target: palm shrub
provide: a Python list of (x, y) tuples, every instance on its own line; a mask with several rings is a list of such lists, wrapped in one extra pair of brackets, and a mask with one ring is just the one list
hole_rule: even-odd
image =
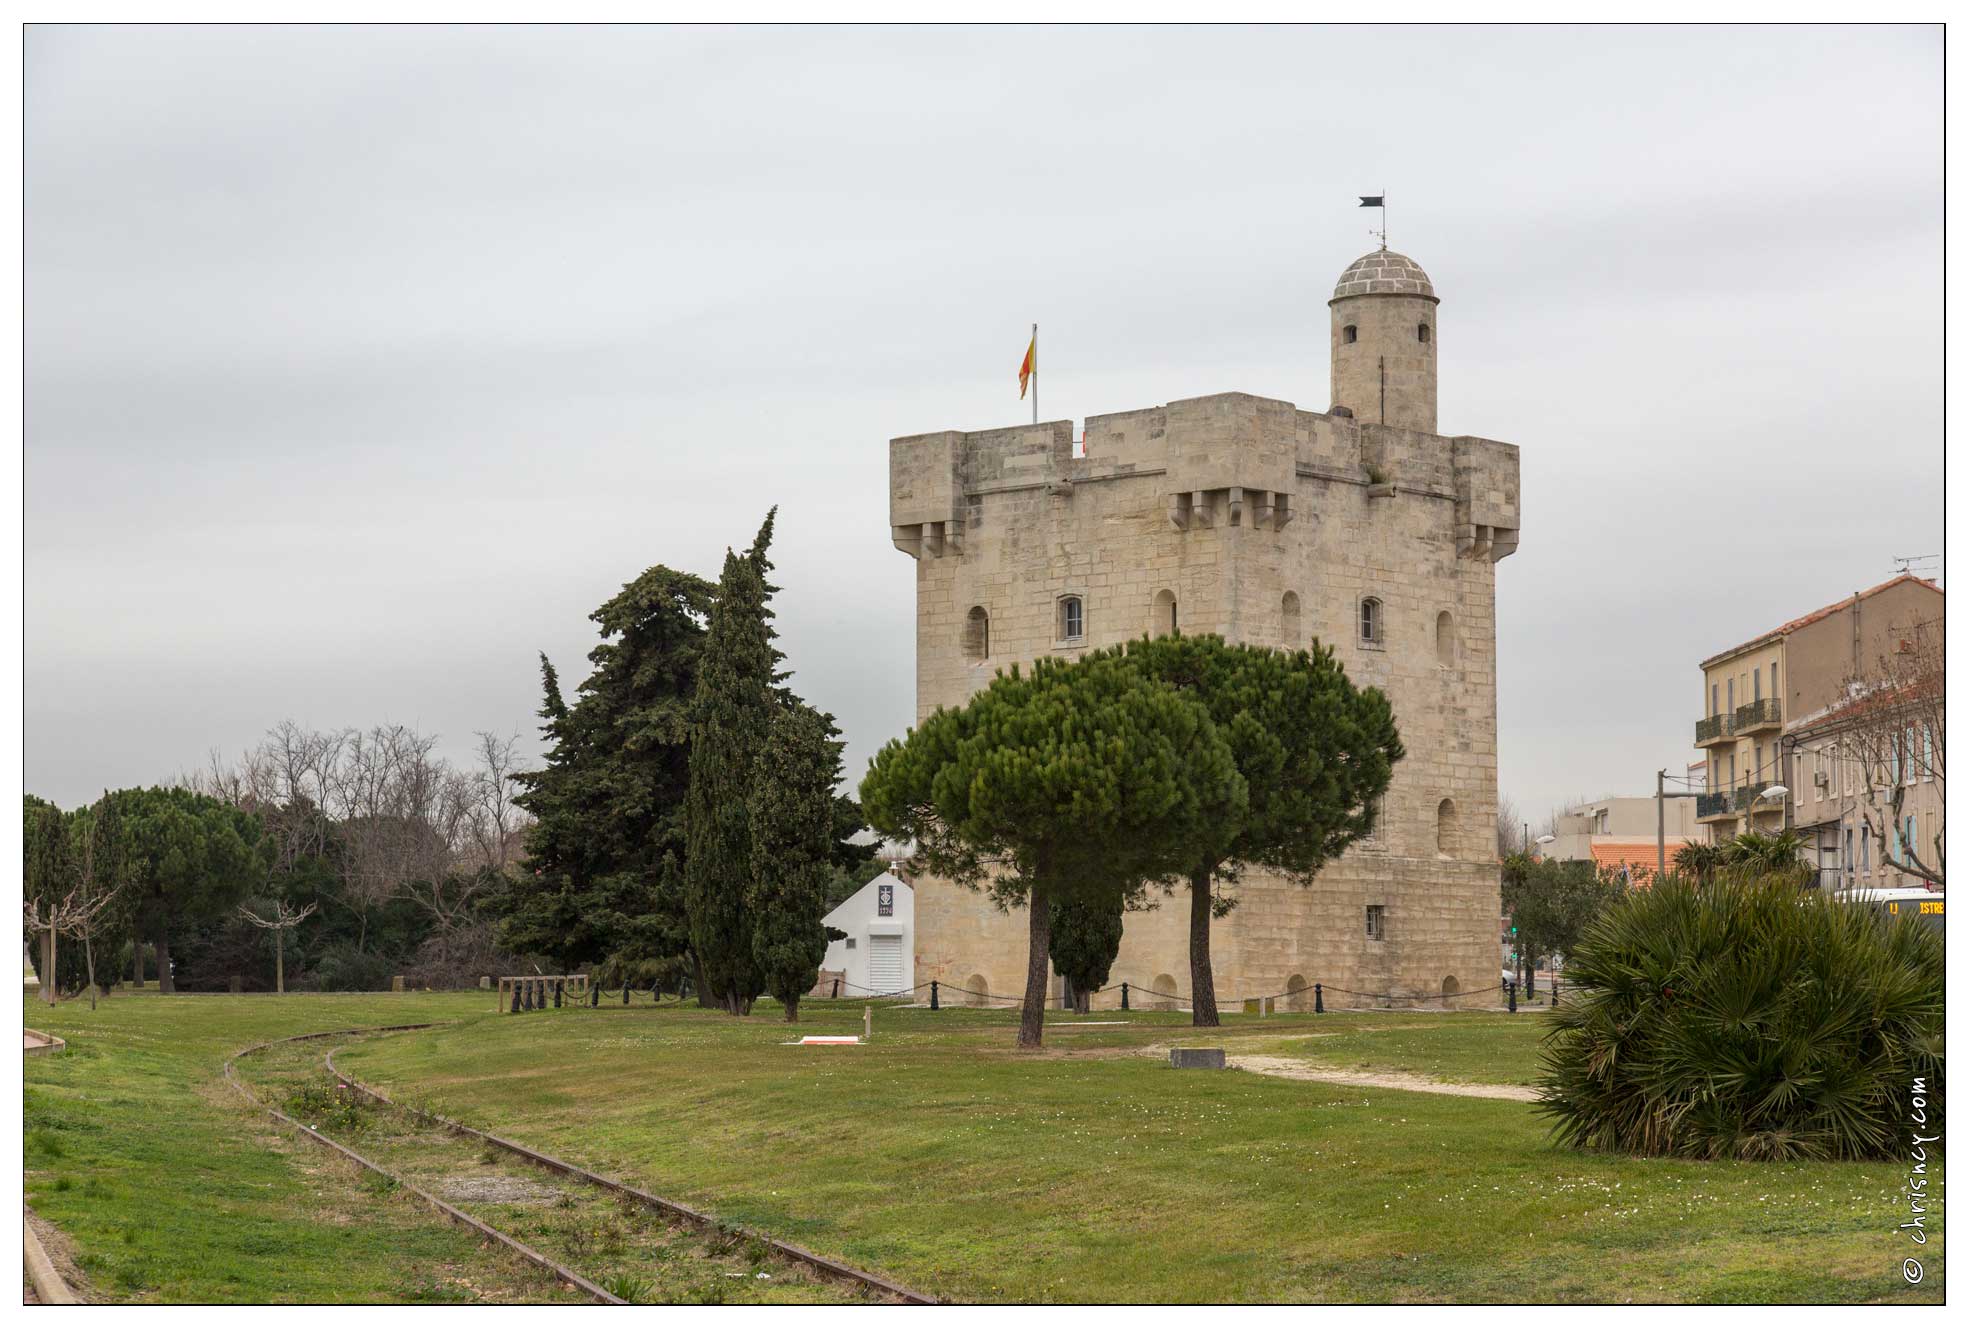
[(1793, 832), (1785, 831), (1769, 835), (1746, 831), (1719, 845), (1715, 866), (1735, 869), (1742, 873), (1760, 877), (1785, 876), (1796, 886), (1808, 884), (1812, 871), (1803, 858), (1804, 841)]
[(1678, 872), (1697, 879), (1707, 879), (1722, 863), (1722, 846), (1704, 841), (1689, 841), (1680, 846), (1673, 855), (1671, 861)]
[(1927, 1136), (1941, 1135), (1944, 971), (1942, 937), (1910, 916), (1891, 919), (1870, 908), (1798, 889), (1789, 874), (1760, 877), (1724, 870), (1703, 882), (1672, 876), (1618, 900), (1589, 927), (1567, 965), (1568, 1003), (1554, 1012), (1542, 1056), (1540, 1112), (1553, 1119), (1555, 1137), (1574, 1146), (1654, 1155), (1749, 1159), (1902, 1157), (1913, 1132), (1909, 1100), (1916, 1077), (1926, 1079)]

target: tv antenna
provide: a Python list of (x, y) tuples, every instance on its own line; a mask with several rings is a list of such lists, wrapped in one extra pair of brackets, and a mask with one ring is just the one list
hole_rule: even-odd
[(1940, 555), (1894, 556), (1892, 560), (1895, 564), (1899, 574), (1913, 573), (1917, 575), (1926, 575), (1934, 570), (1931, 566), (1939, 561)]

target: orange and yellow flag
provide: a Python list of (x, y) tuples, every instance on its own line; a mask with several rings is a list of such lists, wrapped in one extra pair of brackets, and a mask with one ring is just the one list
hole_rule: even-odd
[(1021, 400), (1025, 398), (1030, 378), (1036, 373), (1036, 332), (1035, 332), (1018, 372)]

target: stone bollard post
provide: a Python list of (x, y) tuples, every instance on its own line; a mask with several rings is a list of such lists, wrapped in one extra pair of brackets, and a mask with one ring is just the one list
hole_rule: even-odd
[(1226, 1065), (1224, 1048), (1172, 1048), (1170, 1052), (1170, 1064), (1172, 1068), (1225, 1070)]
[(940, 1009), (939, 1002), (939, 985), (937, 980), (932, 980), (930, 985), (931, 989), (930, 1009), (934, 1011)]
[(1317, 982), (1314, 984), (1315, 1000), (1314, 1014), (1324, 1013), (1323, 996), (1323, 985)]
[(564, 980), (556, 979), (554, 983), (554, 1009), (561, 1009), (563, 1004)]
[(519, 1013), (522, 1009), (521, 984), (513, 983), (511, 990), (511, 1013)]
[(1506, 984), (1508, 1012), (1513, 1014), (1517, 1013), (1517, 990), (1515, 980), (1507, 980)]
[(864, 1028), (863, 1043), (872, 1042), (872, 1006), (864, 1006)]
[(599, 986), (591, 984), (589, 988), (591, 1008), (598, 1008), (599, 1002)]
[(623, 985), (621, 1001), (624, 1006), (628, 1006), (630, 1002), (630, 984), (626, 978)]
[(1126, 1011), (1130, 1009), (1129, 1000), (1129, 985), (1125, 980), (1121, 985), (1121, 1000), (1120, 1009)]

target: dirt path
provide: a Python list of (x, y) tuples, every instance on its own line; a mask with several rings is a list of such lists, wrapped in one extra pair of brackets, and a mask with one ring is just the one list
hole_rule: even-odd
[(1369, 1088), (1384, 1088), (1454, 1096), (1528, 1102), (1537, 1101), (1537, 1090), (1521, 1086), (1440, 1081), (1404, 1073), (1344, 1071), (1286, 1057), (1251, 1055), (1227, 1057), (1227, 1065), (1233, 1068), (1284, 1078)]
[[(1364, 1088), (1382, 1088), (1454, 1096), (1525, 1102), (1537, 1101), (1537, 1090), (1524, 1086), (1443, 1081), (1405, 1073), (1345, 1070), (1291, 1057), (1231, 1053), (1227, 1050), (1226, 1067), (1275, 1077)], [(1141, 1054), (1167, 1061), (1169, 1049), (1165, 1046), (1154, 1045), (1141, 1049)]]

